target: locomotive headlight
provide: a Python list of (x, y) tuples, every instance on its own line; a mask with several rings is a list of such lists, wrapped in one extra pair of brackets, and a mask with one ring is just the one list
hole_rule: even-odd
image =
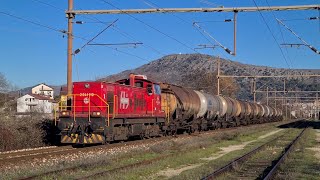
[(64, 111), (60, 112), (60, 117), (70, 117), (70, 112), (68, 111)]
[(92, 112), (91, 116), (96, 117), (100, 117), (101, 116), (101, 112)]

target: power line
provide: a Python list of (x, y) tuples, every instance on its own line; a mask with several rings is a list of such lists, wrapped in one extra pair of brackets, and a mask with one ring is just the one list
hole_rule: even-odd
[(193, 51), (199, 53), (191, 47), (175, 38), (169, 35), (154, 27), (143, 21), (136, 17), (132, 15), (122, 11), (122, 10), (111, 3), (107, 1), (103, 0), (100, 0), (103, 2), (115, 8), (134, 19), (139, 22), (150, 28), (167, 37), (175, 41), (185, 47)]
[[(283, 42), (284, 44), (285, 42), (285, 41), (283, 33), (279, 24), (280, 23), (276, 23), (278, 24), (278, 28), (281, 34), (281, 35)], [(285, 48), (286, 52), (288, 56), (288, 58), (291, 64), (292, 67), (293, 64), (291, 58), (289, 57), (289, 53), (287, 48)], [(277, 19), (274, 12), (272, 10), (272, 14), (276, 21), (276, 19)], [(271, 7), (268, 1), (269, 0), (266, 0), (267, 5), (270, 7)]]
[[(124, 31), (120, 29), (116, 26), (112, 27), (112, 29), (113, 29), (123, 36), (128, 38), (129, 39), (133, 40), (134, 41), (139, 41), (137, 40), (131, 35)], [(141, 45), (144, 46), (152, 50), (158, 54), (164, 56), (165, 54), (153, 47), (144, 43), (144, 44)]]
[(276, 20), (288, 30), (301, 41), (303, 42), (303, 44), (313, 51), (318, 54), (320, 54), (320, 51), (319, 51), (314, 47), (309, 44), (303, 39), (292, 30), (286, 25), (281, 21), (278, 19)]
[(278, 46), (278, 48), (279, 48), (284, 59), (286, 63), (290, 70), (290, 65), (289, 65), (287, 60), (280, 45), (274, 35), (272, 31), (271, 30), (271, 29), (266, 21), (259, 8), (255, 0), (253, 0), (254, 3), (257, 8), (259, 13), (260, 13), (261, 18), (262, 16), (263, 21), (266, 25), (274, 40)]
[[(92, 17), (92, 18), (84, 16), (85, 19), (93, 20), (91, 22), (89, 21), (76, 21), (75, 24), (93, 23), (98, 23), (106, 25), (111, 23), (109, 22), (104, 22), (95, 17)], [(44, 2), (40, 0), (34, 0), (32, 1), (37, 2), (53, 8), (63, 12), (65, 12), (65, 10), (63, 9), (46, 2)], [(158, 50), (157, 50), (151, 46), (144, 43), (144, 44), (141, 45), (144, 46), (150, 49), (163, 56), (164, 55), (166, 54), (162, 53)], [(116, 29), (118, 30), (119, 33), (120, 31), (120, 29)], [(115, 29), (115, 25), (114, 27), (111, 28)], [(126, 33), (127, 35), (129, 34), (127, 33)], [(136, 41), (138, 40), (133, 40)], [(123, 32), (122, 34), (124, 34)]]
[[(158, 5), (153, 2), (146, 0), (142, 0), (140, 1), (147, 2), (145, 1), (150, 2), (146, 4), (153, 8), (161, 9)], [(177, 15), (173, 14), (169, 14), (175, 17), (180, 20), (180, 21), (189, 25), (190, 23), (190, 22), (189, 22), (186, 20)], [(193, 26), (195, 30), (196, 29), (201, 34), (203, 38), (205, 38), (208, 42), (209, 43), (214, 46), (214, 44), (208, 39), (210, 38), (206, 38), (208, 37), (204, 35), (202, 31), (201, 31), (197, 28)], [(191, 20), (191, 23), (192, 23), (195, 21), (193, 20)], [(150, 4), (152, 5), (149, 5)]]
[(219, 46), (225, 50), (228, 54), (233, 55), (234, 55), (234, 51), (233, 53), (231, 50), (224, 46), (212, 36), (205, 30), (200, 26), (196, 23), (195, 22), (193, 23), (196, 27), (200, 28), (198, 29), (200, 30), (204, 33), (209, 37), (215, 41)]
[[(50, 3), (39, 0), (32, 0), (32, 1), (45, 5), (55, 9), (62, 12), (65, 12), (65, 9), (63, 9), (57, 6), (50, 4)], [(85, 19), (94, 20), (94, 18), (88, 17), (84, 16), (86, 17), (84, 17)], [(104, 22), (100, 22), (96, 21), (97, 22), (91, 22), (92, 23), (102, 23)], [(90, 23), (90, 22), (86, 22), (86, 23)]]
[(13, 18), (18, 19), (25, 22), (38, 26), (51, 30), (57, 32), (65, 34), (69, 33), (65, 30), (60, 30), (50, 26), (41, 24), (37, 22), (27, 19), (11, 14), (6, 12), (0, 11), (0, 13)]
[(320, 17), (308, 17), (310, 18), (306, 18), (294, 19), (283, 19), (280, 21), (299, 21), (312, 20), (318, 20)]
[[(267, 27), (273, 38), (281, 52), (282, 56), (286, 63), (289, 69), (291, 69), (289, 64), (288, 63), (286, 56), (285, 56), (283, 51), (280, 45), (275, 36), (271, 30), (271, 29), (266, 20), (262, 14), (262, 13), (259, 8), (255, 0), (253, 0), (253, 2), (257, 8), (260, 15), (263, 21)], [(260, 89), (271, 82), (271, 79), (269, 80), (257, 89), (258, 90)], [(270, 7), (269, 3), (267, 2), (269, 7)], [(274, 17), (276, 16), (273, 13)], [(284, 41), (284, 38), (283, 39)]]
[(219, 20), (205, 21), (196, 21), (196, 23), (199, 23), (197, 24), (202, 23), (216, 23), (220, 22), (218, 23), (227, 22), (233, 22), (233, 19), (227, 19), (223, 20)]
[[(46, 25), (41, 24), (37, 22), (35, 22), (31, 20), (24, 18), (8, 13), (0, 11), (0, 14), (3, 14), (11, 17), (17, 19), (21, 20), (34, 25), (51, 30), (57, 32), (65, 34), (67, 34), (69, 33), (65, 30), (60, 30), (56, 28)], [(104, 46), (111, 49), (112, 49), (116, 51), (130, 56), (135, 57), (144, 61), (150, 62), (144, 58), (141, 57), (124, 51), (119, 50), (115, 48)], [(83, 40), (84, 41), (88, 41), (90, 40), (79, 36), (77, 36), (73, 34), (71, 34), (72, 37)]]
[(43, 4), (47, 6), (49, 6), (56, 9), (61, 11), (65, 11), (65, 10), (61, 8), (56, 6), (43, 1), (37, 0), (33, 0), (31, 1), (37, 2)]
[[(103, 46), (113, 50), (129, 56), (135, 57), (139, 59), (144, 61), (149, 62), (149, 61), (144, 58), (141, 57), (124, 51), (119, 50), (116, 48), (109, 47), (107, 46)], [(32, 1), (37, 2), (51, 7), (64, 12), (64, 10), (58, 7), (48, 3), (38, 0), (34, 0)], [(29, 21), (31, 20), (26, 20), (23, 18), (16, 16), (10, 14), (10, 16), (14, 17), (18, 19), (23, 20), (30, 23), (37, 25), (40, 23), (30, 22)], [(78, 36), (77, 36), (70, 34), (74, 37), (80, 39), (84, 41), (89, 41), (88, 39)], [(95, 19), (100, 23), (104, 24), (106, 24), (96, 18)], [(57, 29), (51, 27), (50, 29), (53, 30), (57, 31), (57, 30)], [(69, 33), (67, 31), (63, 31), (64, 35), (65, 34)], [(40, 24), (41, 27), (45, 27), (47, 26), (43, 25)], [(93, 18), (86, 18), (89, 19), (93, 20)], [(59, 30), (58, 30), (59, 33), (61, 31)], [(2, 12), (0, 12), (0, 13), (4, 13)]]
[(85, 44), (80, 48), (76, 49), (74, 52), (74, 54), (78, 54), (81, 50), (82, 49), (95, 39), (110, 27), (114, 25), (118, 20), (117, 18), (115, 21), (114, 21), (105, 28), (95, 36), (91, 39)]

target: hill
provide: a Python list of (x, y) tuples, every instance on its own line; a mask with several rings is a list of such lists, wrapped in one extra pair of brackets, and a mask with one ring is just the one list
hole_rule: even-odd
[[(149, 63), (132, 70), (127, 70), (117, 74), (111, 75), (97, 80), (100, 81), (113, 81), (125, 78), (127, 78), (130, 73), (140, 74), (144, 74), (148, 76), (148, 78), (159, 82), (164, 82), (191, 87), (197, 89), (205, 89), (205, 87), (199, 87), (198, 83), (205, 80), (210, 74), (215, 78), (217, 66), (217, 57), (201, 54), (172, 54), (153, 61)], [(221, 59), (221, 74), (228, 75), (272, 75), (299, 74), (297, 75), (306, 74), (319, 74), (320, 70), (312, 69), (294, 69), (276, 68), (264, 66), (259, 66), (244, 64), (225, 59)], [(235, 95), (238, 99), (247, 100), (252, 100), (251, 89), (251, 81), (244, 78), (239, 78), (229, 81), (229, 85), (226, 83), (225, 87), (221, 87), (221, 89), (226, 89), (221, 93), (227, 95), (228, 86), (233, 86), (236, 90)], [(304, 78), (300, 77), (298, 78), (290, 78), (286, 79), (286, 84), (287, 90), (319, 90), (319, 86), (320, 78)], [(262, 78), (257, 80), (257, 87), (261, 90), (266, 90), (267, 85), (271, 91), (273, 89), (282, 90), (283, 88), (283, 78)], [(263, 100), (263, 94), (257, 94), (257, 98)]]

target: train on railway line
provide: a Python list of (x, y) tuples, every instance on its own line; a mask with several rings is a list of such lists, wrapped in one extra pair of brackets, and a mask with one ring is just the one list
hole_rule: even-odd
[(56, 120), (61, 143), (76, 144), (103, 144), (115, 141), (124, 141), (134, 137), (145, 138), (150, 138), (159, 136), (172, 135), (181, 132), (185, 132), (190, 133), (237, 126), (244, 125), (270, 122), (282, 120), (282, 111), (266, 105), (242, 101), (228, 97), (212, 95), (207, 93), (171, 84), (151, 82), (145, 75), (140, 75), (130, 74), (129, 78), (120, 80), (113, 83), (107, 82), (73, 82), (73, 94), (69, 94), (67, 98), (69, 103), (60, 103), (58, 116)]

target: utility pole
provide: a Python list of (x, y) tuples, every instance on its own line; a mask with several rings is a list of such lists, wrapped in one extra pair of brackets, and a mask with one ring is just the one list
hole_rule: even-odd
[(315, 107), (316, 105), (315, 110), (315, 119), (318, 119), (319, 118), (318, 107), (318, 92), (316, 95), (316, 100)]
[(267, 97), (266, 95), (267, 99), (267, 107), (269, 104), (269, 87), (267, 87), (267, 95), (266, 93)]
[(291, 115), (292, 109), (292, 102), (293, 101), (289, 100), (289, 118), (292, 119), (292, 113)]
[(236, 56), (236, 39), (237, 25), (236, 27), (237, 19), (237, 15), (238, 11), (234, 11), (234, 18), (233, 23), (234, 21), (234, 56)]
[(253, 78), (253, 100), (255, 104), (256, 102), (256, 80), (257, 79)]
[(284, 79), (283, 84), (283, 93), (286, 94), (286, 79)]
[(289, 120), (287, 119), (288, 115), (287, 113), (288, 111), (287, 105), (288, 103), (288, 99), (285, 99), (285, 103), (286, 113), (286, 120)]
[[(68, 0), (68, 8), (69, 14), (67, 11), (68, 25), (68, 35), (67, 54), (67, 94), (70, 95), (72, 94), (72, 64), (73, 46), (73, 21), (75, 14), (71, 12), (73, 9), (73, 0)], [(68, 98), (68, 102), (69, 101), (68, 106), (72, 104), (69, 104), (70, 103), (71, 103), (70, 98)]]
[(217, 72), (217, 94), (219, 97), (220, 93), (220, 58), (218, 55), (217, 64), (217, 69), (218, 67)]
[(276, 109), (277, 103), (276, 102), (277, 92), (275, 92), (274, 95), (275, 98), (273, 99), (275, 99), (274, 106)]

